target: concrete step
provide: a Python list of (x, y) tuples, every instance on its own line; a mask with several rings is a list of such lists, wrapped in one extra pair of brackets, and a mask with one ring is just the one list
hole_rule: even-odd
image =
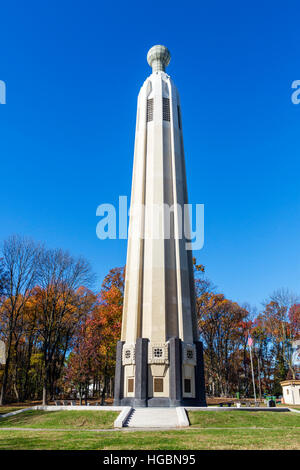
[(137, 408), (133, 409), (132, 413), (128, 418), (125, 424), (126, 427), (145, 428), (160, 428), (177, 427), (179, 426), (178, 417), (177, 413), (176, 408), (154, 408), (150, 407), (148, 408)]
[(132, 418), (135, 412), (135, 410), (136, 409), (132, 408), (130, 413), (127, 418), (123, 426), (124, 427), (129, 427), (129, 424), (132, 420)]

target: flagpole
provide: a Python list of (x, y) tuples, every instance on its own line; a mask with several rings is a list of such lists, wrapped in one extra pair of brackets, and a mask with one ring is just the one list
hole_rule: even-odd
[(253, 387), (254, 393), (255, 403), (256, 405), (256, 390), (255, 386), (254, 371), (253, 367), (252, 352), (252, 346), (249, 346), (250, 350), (250, 355), (251, 365), (252, 375)]
[(258, 351), (257, 361), (258, 359), (258, 371), (259, 387), (259, 397), (261, 401), (262, 398), (262, 394), (261, 383), (261, 379), (260, 362), (260, 355)]

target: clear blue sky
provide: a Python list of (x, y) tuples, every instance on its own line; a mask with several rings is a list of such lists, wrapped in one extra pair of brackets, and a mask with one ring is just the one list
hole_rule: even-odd
[(300, 163), (299, 147), (300, 107), (291, 103), (291, 82), (300, 78), (299, 27), (300, 5), (295, 1), (194, 1), (110, 2), (65, 0), (55, 1), (10, 1), (1, 5), (0, 42), (1, 46), (0, 79), (7, 83), (7, 105), (0, 105), (0, 149), (1, 163), (0, 240), (15, 232), (46, 242), (50, 247), (62, 247), (88, 258), (97, 274), (99, 286), (109, 268), (125, 265), (126, 241), (101, 241), (96, 238), (96, 207), (103, 202), (117, 203), (119, 195), (130, 195), (137, 94), (150, 69), (146, 61), (147, 50), (154, 44), (164, 44), (170, 49), (172, 57), (168, 71), (180, 90), (190, 203), (205, 203), (205, 247), (194, 255), (205, 265), (208, 277), (231, 299), (257, 305), (276, 288), (285, 287), (300, 292), (300, 202), (299, 185)]

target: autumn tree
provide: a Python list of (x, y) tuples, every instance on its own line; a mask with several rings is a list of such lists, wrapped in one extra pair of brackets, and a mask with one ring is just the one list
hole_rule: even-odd
[(7, 279), (5, 285), (5, 292), (1, 307), (1, 336), (4, 338), (6, 346), (6, 360), (2, 380), (2, 386), (0, 396), (0, 406), (5, 402), (9, 368), (10, 366), (14, 336), (17, 332), (26, 303), (30, 295), (30, 292), (37, 278), (37, 271), (39, 266), (41, 251), (41, 247), (32, 241), (15, 235), (4, 241), (2, 249), (2, 272), (4, 272)]
[(300, 339), (300, 303), (295, 303), (297, 304), (292, 305), (290, 309), (288, 314), (290, 326), (291, 337), (294, 341)]
[(108, 384), (114, 375), (115, 364), (116, 344), (120, 336), (124, 286), (124, 268), (115, 268), (110, 271), (104, 280), (96, 302), (81, 328), (75, 336), (73, 342), (74, 348), (68, 360), (67, 370), (65, 375), (66, 385), (76, 388), (81, 401), (83, 396), (87, 397), (89, 387), (93, 384), (102, 384), (101, 395), (101, 400), (103, 404), (108, 390)]
[[(35, 290), (33, 289), (25, 305), (22, 317), (22, 322), (20, 330), (21, 336), (20, 341), (19, 356), (21, 364), (18, 366), (21, 372), (20, 377), (19, 392), (20, 400), (24, 400), (30, 393), (29, 387), (30, 387), (31, 368), (33, 364), (38, 365), (38, 347), (39, 337), (37, 329), (37, 320), (38, 308), (34, 294)], [(38, 385), (38, 377), (35, 377), (35, 384)]]
[(71, 390), (75, 389), (79, 396), (80, 404), (81, 406), (84, 394), (87, 401), (89, 386), (94, 373), (94, 367), (93, 356), (91, 356), (90, 346), (86, 331), (88, 322), (86, 321), (81, 326), (75, 339), (73, 349), (68, 359), (64, 380), (65, 387), (70, 388)]
[(5, 267), (4, 260), (0, 258), (0, 307), (5, 298), (6, 289), (8, 284), (8, 276), (6, 270), (5, 272)]
[(211, 292), (204, 292), (201, 296), (197, 298), (197, 304), (198, 324), (201, 338), (204, 344), (206, 370), (213, 394), (228, 395), (232, 389), (231, 385), (234, 381), (232, 376), (235, 372), (236, 358), (241, 355), (241, 348), (245, 341), (243, 323), (248, 317), (248, 311), (237, 304), (225, 298), (223, 294), (215, 294)]
[(108, 387), (108, 382), (114, 375), (115, 366), (116, 344), (120, 338), (121, 332), (121, 328), (124, 288), (124, 268), (115, 268), (108, 273), (103, 282), (101, 290), (98, 299), (98, 306), (94, 311), (88, 326), (88, 332), (90, 340), (90, 346), (98, 367), (99, 372), (103, 378), (103, 384), (101, 396), (102, 404), (104, 402)]
[(253, 340), (254, 369), (258, 387), (259, 397), (262, 398), (262, 395), (267, 392), (269, 393), (273, 392), (272, 388), (274, 373), (272, 349), (270, 347), (270, 339), (264, 327), (264, 322), (260, 313), (252, 322), (252, 326), (248, 330), (250, 333)]
[(286, 378), (287, 371), (289, 371), (292, 377), (295, 378), (296, 372), (292, 360), (292, 342), (299, 337), (299, 323), (298, 310), (296, 304), (297, 300), (297, 296), (285, 289), (281, 289), (276, 291), (270, 296), (269, 301), (265, 303), (265, 307), (262, 315), (262, 319), (266, 333), (270, 338), (273, 346), (274, 354), (277, 364), (275, 368), (275, 381), (278, 383)]
[(37, 304), (38, 313), (37, 320), (37, 327), (40, 339), (40, 346), (43, 354), (44, 370), (43, 397), (43, 404), (47, 404), (49, 389), (49, 385), (53, 386), (55, 379), (55, 374), (57, 367), (61, 371), (68, 348), (73, 334), (79, 322), (86, 312), (86, 297), (82, 295), (80, 288), (83, 284), (88, 285), (92, 280), (91, 270), (89, 264), (82, 258), (77, 259), (69, 255), (69, 253), (59, 249), (57, 250), (45, 250), (42, 255), (38, 277), (39, 285), (35, 290), (35, 300)]

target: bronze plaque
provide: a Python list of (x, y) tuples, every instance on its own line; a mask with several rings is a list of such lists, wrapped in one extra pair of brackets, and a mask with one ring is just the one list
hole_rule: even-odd
[(162, 393), (163, 391), (163, 378), (154, 378), (154, 392), (157, 392)]
[(128, 378), (128, 393), (133, 393), (134, 391), (134, 379), (132, 378)]

